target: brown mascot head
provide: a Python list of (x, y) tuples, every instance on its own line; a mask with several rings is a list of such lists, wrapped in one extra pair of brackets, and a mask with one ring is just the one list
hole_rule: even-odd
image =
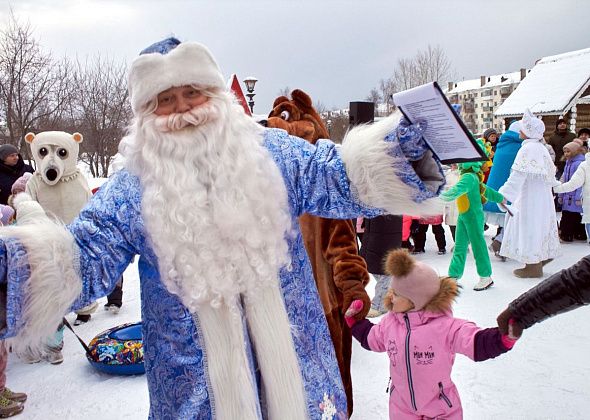
[(281, 96), (276, 99), (273, 104), (273, 109), (268, 116), (267, 125), (268, 127), (285, 129), (289, 134), (303, 138), (313, 144), (320, 138), (329, 138), (329, 134), (320, 116), (314, 108), (310, 97), (303, 91), (296, 89), (291, 92), (291, 100), (285, 96)]

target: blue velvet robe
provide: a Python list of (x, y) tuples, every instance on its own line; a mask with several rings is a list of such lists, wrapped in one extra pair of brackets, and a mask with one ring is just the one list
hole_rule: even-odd
[[(139, 255), (145, 364), (150, 398), (150, 419), (212, 419), (215, 406), (206, 376), (207, 357), (199, 329), (199, 320), (162, 283), (157, 267), (157, 261), (141, 215), (142, 189), (138, 178), (123, 170), (113, 176), (68, 227), (77, 242), (79, 254), (79, 270), (84, 290), (72, 309), (80, 307), (108, 294), (135, 255)], [(289, 206), (296, 235), (287, 241), (292, 256), (291, 271), (284, 268), (280, 271), (280, 280), (307, 397), (308, 412), (311, 419), (320, 419), (322, 415), (321, 403), (328, 397), (337, 409), (336, 418), (346, 418), (346, 400), (330, 336), (296, 218), (304, 213), (330, 218), (376, 217), (383, 211), (363, 205), (353, 193), (337, 148), (332, 142), (321, 140), (314, 146), (281, 130), (265, 131), (264, 145), (269, 151), (281, 172), (287, 189)], [(27, 255), (22, 245), (11, 239), (0, 240), (0, 282), (8, 282), (7, 317), (7, 330), (2, 333), (6, 337), (14, 335), (22, 325), (21, 313), (25, 283), (29, 275), (27, 265), (22, 263)], [(255, 371), (255, 356), (252, 354), (252, 366)]]

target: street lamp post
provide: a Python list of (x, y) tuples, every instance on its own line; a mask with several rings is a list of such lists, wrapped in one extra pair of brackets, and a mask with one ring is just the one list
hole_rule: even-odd
[(254, 77), (250, 76), (246, 77), (243, 81), (246, 86), (246, 89), (248, 93), (246, 95), (248, 98), (248, 104), (250, 108), (250, 110), (253, 114), (254, 101), (253, 99), (255, 95), (254, 91), (255, 85), (258, 80)]

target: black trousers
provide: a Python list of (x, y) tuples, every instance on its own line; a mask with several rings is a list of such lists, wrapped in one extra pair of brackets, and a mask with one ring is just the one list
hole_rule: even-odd
[(442, 224), (434, 225), (420, 224), (415, 231), (413, 235), (414, 243), (414, 250), (418, 251), (422, 251), (425, 249), (426, 235), (429, 226), (432, 226), (432, 231), (434, 234), (437, 245), (439, 249), (446, 249), (446, 243), (445, 232)]
[(582, 240), (586, 240), (585, 226), (581, 223), (582, 217), (581, 213), (574, 212), (563, 210), (560, 225), (561, 235), (561, 239), (565, 241), (572, 241), (575, 239)]
[(107, 297), (107, 305), (114, 305), (120, 308), (122, 306), (123, 288), (123, 277), (121, 276), (114, 289)]

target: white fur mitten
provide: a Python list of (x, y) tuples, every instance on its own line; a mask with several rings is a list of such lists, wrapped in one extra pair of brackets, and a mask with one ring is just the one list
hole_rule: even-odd
[(34, 224), (42, 221), (46, 221), (48, 218), (45, 212), (39, 203), (32, 199), (30, 195), (26, 193), (19, 193), (14, 199), (14, 205), (16, 212), (17, 225), (21, 225)]

